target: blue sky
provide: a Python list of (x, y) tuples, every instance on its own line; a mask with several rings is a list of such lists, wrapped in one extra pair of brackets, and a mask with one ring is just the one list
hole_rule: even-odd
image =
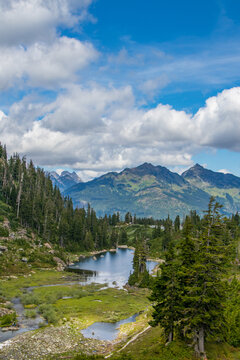
[(0, 14), (2, 20), (0, 26), (0, 141), (7, 144), (10, 153), (16, 151), (33, 159), (35, 163), (48, 169), (75, 169), (85, 180), (108, 171), (137, 165), (146, 161), (166, 166), (180, 172), (198, 162), (214, 170), (228, 171), (240, 176), (239, 138), (240, 134), (240, 4), (239, 0), (180, 1), (100, 0), (14, 0), (8, 1), (0, 0)]

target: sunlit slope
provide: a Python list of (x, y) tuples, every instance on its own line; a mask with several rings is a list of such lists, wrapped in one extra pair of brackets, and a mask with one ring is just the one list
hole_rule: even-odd
[(169, 216), (173, 217), (178, 214), (182, 215), (186, 214), (192, 209), (196, 209), (200, 211), (205, 208), (209, 199), (209, 195), (202, 190), (192, 185), (178, 174), (170, 171), (167, 168), (146, 163), (138, 167), (131, 169), (126, 169), (119, 173), (109, 173), (89, 182), (76, 185), (66, 191), (64, 195), (71, 195), (75, 206), (82, 206), (89, 202), (100, 216), (106, 213), (112, 213), (118, 211), (123, 214), (128, 211), (139, 216), (152, 216), (156, 218)]
[(215, 196), (220, 203), (224, 205), (224, 210), (227, 214), (236, 212), (240, 210), (240, 178), (231, 174), (225, 174), (213, 171), (206, 169), (198, 164), (188, 170), (181, 175), (186, 180), (192, 185), (202, 190), (210, 195)]

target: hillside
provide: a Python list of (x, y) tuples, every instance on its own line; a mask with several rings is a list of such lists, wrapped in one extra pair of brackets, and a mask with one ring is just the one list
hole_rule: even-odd
[(81, 207), (89, 202), (94, 208), (98, 215), (119, 211), (122, 215), (129, 211), (140, 217), (149, 216), (156, 218), (163, 218), (169, 215), (173, 217), (179, 214), (183, 215), (194, 209), (200, 210), (206, 208), (209, 198), (208, 194), (202, 190), (192, 185), (178, 174), (172, 172), (166, 168), (161, 166), (156, 166), (146, 163), (135, 168), (129, 169), (128, 168), (119, 173), (109, 173), (86, 183), (81, 183), (74, 186), (63, 193), (71, 197), (75, 206)]
[(215, 196), (220, 203), (224, 206), (226, 213), (234, 213), (240, 210), (240, 178), (231, 174), (226, 174), (206, 169), (198, 164), (197, 164), (188, 170), (183, 173), (182, 177), (192, 185), (197, 187), (210, 195)]
[(111, 172), (93, 180), (85, 183), (80, 183), (73, 186), (65, 191), (63, 195), (69, 195), (72, 199), (75, 206), (82, 207), (89, 203), (93, 206), (98, 215), (102, 216), (106, 213), (110, 214), (117, 211), (122, 215), (129, 211), (139, 217), (146, 217), (163, 218), (169, 215), (172, 218), (179, 214), (182, 216), (186, 215), (190, 210), (194, 209), (200, 212), (205, 209), (211, 195), (216, 196), (218, 201), (224, 205), (226, 214), (234, 213), (240, 209), (240, 178), (230, 174), (224, 174), (205, 169), (201, 166), (197, 164), (185, 172), (181, 175), (173, 172), (162, 166), (154, 166), (148, 163), (145, 163), (137, 167), (130, 169), (128, 168), (119, 173)]

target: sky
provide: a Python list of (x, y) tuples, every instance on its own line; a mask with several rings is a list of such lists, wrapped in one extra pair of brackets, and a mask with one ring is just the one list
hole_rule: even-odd
[(7, 145), (9, 155), (17, 152), (47, 170), (75, 170), (85, 181), (109, 171), (119, 171), (127, 167), (133, 167), (145, 162), (165, 166), (180, 173), (197, 162), (215, 171), (230, 172), (240, 177), (240, 0), (203, 0), (199, 1), (179, 0), (34, 0), (0, 0), (0, 142)]

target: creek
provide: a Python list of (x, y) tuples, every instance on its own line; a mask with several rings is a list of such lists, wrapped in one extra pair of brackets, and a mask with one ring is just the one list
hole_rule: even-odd
[[(107, 287), (115, 287), (121, 289), (127, 283), (130, 272), (133, 270), (132, 265), (134, 251), (130, 249), (122, 249), (118, 248), (116, 252), (110, 252), (110, 251), (90, 257), (87, 257), (82, 259), (70, 266), (71, 271), (77, 272), (81, 275), (79, 280), (76, 282), (69, 282), (61, 285), (77, 285), (75, 284), (87, 285), (92, 283), (107, 284)], [(44, 320), (39, 314), (35, 319), (30, 319), (25, 316), (25, 310), (19, 298), (14, 298), (12, 301), (13, 307), (16, 312), (18, 317), (17, 321), (20, 326), (20, 329), (15, 331), (8, 331), (4, 332), (0, 329), (0, 343), (10, 339), (22, 333), (39, 328), (39, 324)], [(136, 314), (128, 318), (115, 323), (110, 323), (98, 322), (93, 324), (86, 329), (82, 330), (84, 337), (97, 339), (100, 340), (112, 340), (116, 338), (118, 333), (118, 329), (121, 324), (127, 323), (135, 321), (138, 314)], [(156, 262), (152, 261), (147, 261), (147, 268), (150, 274), (156, 265)], [(30, 292), (39, 287), (56, 286), (60, 284), (47, 285), (35, 286), (24, 289), (29, 292)]]

